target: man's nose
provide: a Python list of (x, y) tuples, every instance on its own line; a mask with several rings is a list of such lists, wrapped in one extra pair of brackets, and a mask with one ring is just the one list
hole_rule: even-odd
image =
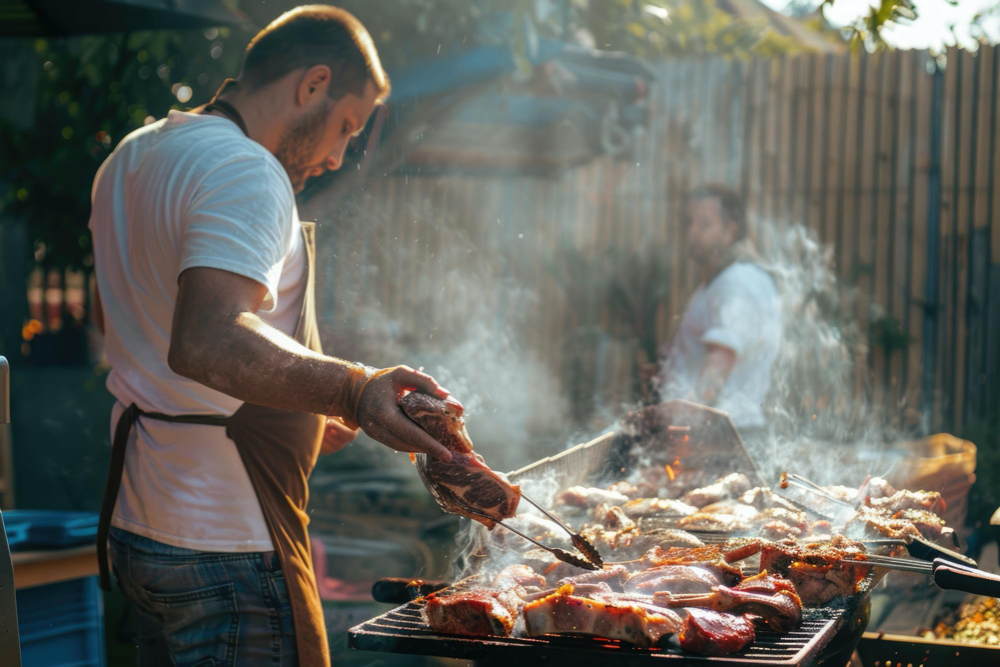
[(341, 165), (342, 157), (337, 155), (334, 153), (327, 158), (325, 165), (326, 169), (330, 171), (335, 171), (339, 169)]

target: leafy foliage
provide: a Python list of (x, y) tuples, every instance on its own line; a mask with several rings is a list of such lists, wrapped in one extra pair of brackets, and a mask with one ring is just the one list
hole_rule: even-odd
[(0, 210), (26, 218), (34, 234), (36, 254), (57, 267), (77, 267), (90, 263), (90, 239), (86, 229), (90, 206), (90, 185), (100, 164), (122, 137), (143, 125), (148, 117), (160, 118), (183, 101), (193, 105), (207, 101), (227, 74), (235, 72), (248, 34), (222, 29), (204, 31), (144, 31), (127, 35), (93, 36), (59, 40), (37, 40), (33, 43), (39, 75), (33, 125), (22, 131), (0, 120), (0, 183), (6, 184), (6, 191), (0, 190)]

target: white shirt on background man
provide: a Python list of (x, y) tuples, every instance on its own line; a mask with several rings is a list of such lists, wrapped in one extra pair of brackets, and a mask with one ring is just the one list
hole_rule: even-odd
[(780, 298), (772, 277), (757, 265), (745, 262), (736, 262), (724, 269), (709, 283), (698, 288), (691, 298), (666, 359), (663, 374), (665, 381), (661, 394), (664, 399), (679, 398), (700, 402), (697, 394), (700, 374), (711, 344), (728, 348), (736, 354), (736, 360), (731, 372), (716, 400), (715, 407), (728, 413), (737, 428), (759, 427), (765, 424), (763, 406), (770, 387), (772, 368), (779, 354), (782, 337), (782, 315)]
[[(179, 274), (191, 267), (223, 269), (256, 280), (268, 289), (260, 316), (284, 333), (294, 333), (306, 284), (305, 255), (292, 188), (284, 168), (268, 150), (246, 137), (232, 121), (220, 117), (171, 111), (167, 118), (130, 133), (102, 165), (94, 182), (90, 226), (94, 237), (95, 268), (105, 316), (106, 352), (112, 368), (106, 385), (118, 401), (112, 413), (111, 433), (125, 407), (133, 403), (146, 411), (176, 414), (232, 415), (243, 402), (171, 372), (167, 359)], [(171, 545), (204, 551), (243, 552), (272, 550), (271, 540), (255, 493), (236, 448), (222, 427), (170, 423), (141, 418), (132, 432), (125, 459), (125, 468), (112, 525)]]

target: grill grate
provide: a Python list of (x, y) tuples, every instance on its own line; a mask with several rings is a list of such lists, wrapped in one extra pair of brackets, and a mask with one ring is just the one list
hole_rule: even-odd
[[(589, 660), (602, 659), (616, 665), (649, 664), (649, 660), (669, 660), (670, 664), (781, 665), (801, 665), (813, 663), (820, 652), (834, 636), (843, 623), (846, 611), (843, 607), (808, 608), (803, 610), (804, 616), (801, 625), (794, 631), (782, 634), (758, 630), (755, 642), (743, 652), (721, 657), (703, 657), (687, 654), (674, 647), (641, 649), (613, 640), (584, 637), (554, 636), (537, 638), (517, 637), (466, 637), (438, 634), (427, 628), (422, 619), (421, 610), (425, 602), (418, 600), (403, 605), (357, 626), (349, 631), (350, 647), (360, 650), (427, 655), (473, 660), (503, 661), (520, 660), (524, 664), (537, 664), (544, 659), (548, 665), (577, 662), (584, 656)], [(469, 586), (467, 580), (439, 593), (461, 590)]]

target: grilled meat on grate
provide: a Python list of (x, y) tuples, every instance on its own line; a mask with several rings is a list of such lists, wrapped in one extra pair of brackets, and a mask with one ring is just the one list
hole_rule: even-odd
[(760, 569), (779, 574), (791, 581), (804, 605), (821, 605), (839, 596), (851, 596), (858, 592), (858, 587), (872, 569), (870, 565), (840, 562), (843, 557), (855, 557), (864, 553), (864, 546), (841, 536), (836, 536), (827, 543), (798, 544), (791, 540), (783, 542), (766, 542), (762, 545)]
[(666, 609), (660, 609), (625, 601), (605, 601), (574, 595), (575, 587), (570, 584), (561, 587), (553, 594), (527, 604), (523, 611), (527, 636), (535, 637), (550, 634), (574, 634), (617, 639), (641, 647), (650, 647), (676, 632), (681, 626), (681, 618), (675, 613)]
[(681, 648), (690, 652), (703, 655), (724, 655), (742, 650), (755, 640), (756, 634), (753, 624), (744, 617), (697, 608), (685, 609), (688, 615), (678, 636)]
[(476, 636), (487, 636), (492, 635), (509, 636), (524, 603), (513, 590), (475, 589), (444, 595), (432, 594), (427, 597), (423, 612), (425, 621), (432, 630), (445, 634)]
[(695, 596), (678, 595), (670, 593), (655, 593), (654, 604), (674, 608), (682, 608), (698, 607), (711, 609), (715, 611), (743, 614), (750, 614), (759, 619), (770, 629), (779, 632), (789, 632), (799, 625), (802, 619), (802, 602), (796, 593), (782, 590), (772, 595), (760, 594), (723, 586), (715, 586), (706, 594)]

